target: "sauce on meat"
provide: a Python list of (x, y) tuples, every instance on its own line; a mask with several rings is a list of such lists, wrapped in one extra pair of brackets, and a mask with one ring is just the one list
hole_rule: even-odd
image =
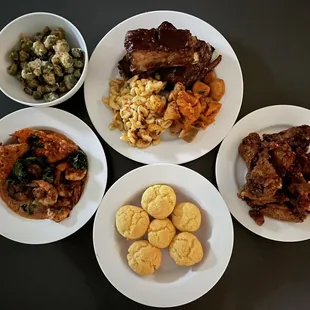
[[(79, 200), (82, 194), (87, 177), (87, 170), (75, 169), (69, 165), (69, 156), (57, 163), (45, 163), (46, 167), (53, 169), (53, 180), (48, 182), (42, 180), (43, 170), (41, 164), (33, 163), (27, 165), (27, 170), (32, 180), (24, 184), (5, 182), (0, 185), (0, 197), (9, 208), (14, 212), (23, 217), (31, 219), (50, 219), (59, 222), (68, 216), (71, 210)], [(71, 144), (76, 145), (71, 139), (60, 133), (48, 130), (40, 130), (46, 133), (54, 135)], [(30, 156), (24, 155), (20, 160), (28, 159)], [(67, 178), (67, 174), (71, 176), (71, 179)], [(58, 165), (61, 169), (57, 170)]]

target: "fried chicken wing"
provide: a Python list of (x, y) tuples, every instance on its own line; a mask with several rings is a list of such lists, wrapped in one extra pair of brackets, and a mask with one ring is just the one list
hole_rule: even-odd
[(271, 161), (277, 172), (281, 177), (284, 177), (288, 171), (292, 168), (295, 162), (296, 155), (292, 150), (288, 143), (284, 142), (285, 143), (277, 144), (276, 146), (271, 152)]
[(246, 177), (246, 183), (239, 192), (238, 197), (242, 199), (252, 208), (249, 212), (250, 217), (259, 225), (264, 224), (264, 215), (278, 220), (294, 222), (298, 223), (303, 222), (310, 212), (310, 156), (309, 152), (310, 136), (310, 126), (304, 124), (303, 126), (293, 127), (275, 134), (264, 134), (262, 141), (257, 133), (252, 133), (243, 139), (239, 147), (239, 153), (246, 163), (248, 168), (248, 173)]
[(250, 193), (251, 192), (243, 192), (243, 198), (247, 203), (250, 206), (255, 208), (264, 206), (264, 205), (272, 203), (279, 203), (281, 204), (290, 201), (289, 197), (286, 195), (280, 190), (278, 191), (277, 191), (275, 195), (270, 197), (266, 197), (258, 198)]
[(64, 159), (74, 152), (78, 150), (78, 146), (64, 139), (59, 135), (29, 128), (24, 129), (20, 130), (13, 133), (12, 136), (17, 139), (21, 143), (28, 143), (34, 147), (35, 153), (38, 156), (45, 156), (50, 164)]
[(287, 205), (283, 204), (269, 204), (264, 207), (265, 208), (260, 209), (261, 214), (265, 216), (270, 217), (274, 219), (282, 221), (297, 222), (302, 222), (302, 219), (301, 219), (297, 216), (289, 209)]
[(264, 224), (265, 220), (263, 214), (259, 211), (261, 210), (251, 209), (253, 210), (249, 210), (249, 216), (255, 221), (257, 225), (262, 226)]
[(259, 157), (257, 162), (253, 169), (249, 171), (246, 177), (246, 185), (242, 190), (240, 194), (240, 198), (249, 197), (254, 197), (257, 199), (263, 199), (271, 197), (275, 195), (278, 190), (282, 188), (282, 181), (274, 168), (269, 161), (269, 157), (268, 150), (265, 150), (259, 153)]
[(0, 147), (0, 184), (3, 184), (6, 180), (10, 174), (15, 164), (15, 162), (27, 152), (28, 152), (29, 148), (28, 144), (24, 143), (20, 143), (22, 144), (18, 144), (2, 145)]
[(258, 153), (261, 147), (261, 141), (260, 136), (256, 133), (251, 133), (246, 137), (244, 138), (239, 146), (238, 150), (241, 157), (242, 157), (246, 164), (249, 170), (251, 168), (252, 162)]
[(295, 172), (292, 174), (290, 186), (289, 184), (288, 189), (290, 193), (294, 195), (299, 206), (303, 209), (307, 211), (310, 211), (310, 183), (306, 181), (302, 173), (300, 172)]
[(273, 134), (265, 134), (263, 135), (263, 139), (270, 142), (271, 141), (279, 142), (284, 141), (288, 143), (292, 148), (293, 150), (297, 148), (298, 147), (305, 148), (309, 146), (310, 142), (310, 126), (308, 125), (301, 125), (303, 126), (292, 127), (286, 130)]
[(303, 148), (297, 148), (296, 150), (297, 160), (301, 167), (302, 173), (306, 179), (307, 178), (308, 178), (308, 182), (310, 178), (310, 153), (307, 153), (307, 151), (302, 149)]

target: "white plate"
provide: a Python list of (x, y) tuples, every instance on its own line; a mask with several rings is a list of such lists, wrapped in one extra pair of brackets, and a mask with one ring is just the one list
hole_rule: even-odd
[(284, 105), (277, 105), (260, 109), (246, 116), (235, 125), (223, 142), (218, 153), (216, 164), (216, 176), (218, 187), (232, 214), (241, 224), (251, 231), (265, 238), (277, 241), (290, 242), (310, 239), (310, 216), (302, 223), (292, 223), (279, 221), (265, 217), (265, 222), (262, 226), (258, 226), (248, 214), (249, 206), (236, 196), (244, 182), (247, 171), (246, 165), (238, 153), (238, 147), (244, 137), (253, 132), (258, 132), (259, 134), (268, 133), (275, 133), (293, 126), (297, 126), (306, 124), (310, 124), (310, 110), (300, 107)]
[[(223, 274), (229, 262), (233, 246), (233, 228), (231, 218), (227, 206), (217, 190), (210, 182), (199, 174), (187, 168), (169, 164), (155, 164), (136, 169), (128, 173), (120, 179), (111, 187), (102, 200), (95, 219), (93, 235), (95, 253), (99, 264), (106, 277), (122, 294), (135, 301), (149, 306), (160, 307), (169, 307), (182, 305), (191, 302), (206, 293), (216, 284)], [(177, 266), (170, 257), (167, 249), (163, 249), (163, 259), (161, 267), (151, 276), (141, 277), (134, 273), (127, 264), (127, 250), (131, 243), (123, 238), (115, 229), (115, 213), (123, 204), (131, 204), (140, 205), (141, 195), (146, 188), (155, 184), (167, 184), (173, 187), (177, 195), (177, 203), (183, 201), (191, 201), (200, 206), (202, 213), (202, 225), (196, 234), (203, 246), (205, 254), (203, 261), (191, 268)]]
[(26, 108), (10, 114), (0, 120), (0, 141), (5, 144), (9, 139), (9, 135), (17, 130), (28, 127), (57, 131), (67, 136), (80, 146), (87, 154), (89, 166), (88, 177), (83, 193), (78, 203), (71, 212), (69, 217), (63, 221), (59, 223), (49, 220), (33, 220), (21, 217), (12, 211), (0, 199), (0, 234), (7, 238), (18, 242), (30, 244), (44, 244), (60, 240), (72, 234), (82, 227), (92, 216), (98, 208), (106, 187), (107, 177), (107, 169), (106, 158), (102, 147), (97, 137), (87, 125), (78, 118), (67, 112), (53, 108), (35, 109), (37, 108)]
[[(100, 42), (91, 56), (88, 72), (84, 87), (86, 105), (90, 118), (96, 129), (105, 141), (115, 150), (125, 156), (135, 161), (148, 164), (163, 162), (179, 164), (194, 160), (206, 154), (219, 144), (233, 126), (241, 107), (243, 92), (243, 80), (239, 62), (232, 48), (223, 36), (214, 28), (203, 20), (187, 14), (171, 11), (154, 11), (135, 16), (124, 21), (111, 30)], [(180, 139), (173, 137), (167, 132), (162, 137), (162, 141), (159, 145), (142, 150), (130, 147), (127, 143), (120, 140), (120, 131), (110, 131), (109, 127), (112, 117), (112, 111), (101, 102), (102, 96), (109, 96), (109, 79), (118, 76), (117, 62), (125, 55), (124, 42), (125, 35), (128, 30), (140, 28), (150, 28), (159, 26), (164, 21), (169, 21), (178, 28), (189, 30), (200, 39), (210, 42), (224, 58), (215, 71), (218, 77), (224, 79), (226, 86), (226, 93), (221, 101), (223, 105), (221, 110), (217, 116), (215, 124), (208, 127), (206, 131), (200, 131), (194, 141), (189, 144)]]

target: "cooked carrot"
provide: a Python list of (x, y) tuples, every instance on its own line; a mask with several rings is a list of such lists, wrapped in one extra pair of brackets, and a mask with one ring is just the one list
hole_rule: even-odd
[(209, 103), (207, 110), (205, 113), (205, 116), (210, 117), (215, 117), (221, 108), (221, 103), (215, 101), (211, 101), (213, 102)]
[(196, 81), (192, 88), (193, 93), (202, 96), (208, 96), (210, 91), (210, 87), (204, 83), (198, 80), (199, 81)]
[(206, 75), (204, 79), (204, 83), (209, 84), (214, 80), (216, 79), (216, 73), (215, 75), (214, 71), (209, 72), (207, 75)]
[(218, 101), (221, 99), (225, 92), (225, 83), (223, 79), (214, 79), (210, 84), (210, 88), (211, 90), (210, 95), (214, 100)]

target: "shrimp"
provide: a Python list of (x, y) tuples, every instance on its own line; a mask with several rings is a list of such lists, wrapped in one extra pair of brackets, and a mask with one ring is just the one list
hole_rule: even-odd
[(53, 204), (53, 208), (57, 209), (62, 208), (67, 208), (72, 209), (73, 207), (73, 202), (68, 198), (62, 198), (58, 200), (54, 206)]
[(87, 173), (87, 170), (78, 169), (72, 168), (68, 168), (65, 172), (65, 179), (69, 181), (80, 181), (84, 179)]
[(54, 205), (57, 201), (58, 197), (58, 192), (55, 187), (51, 184), (45, 181), (41, 180), (35, 180), (27, 186), (33, 187), (33, 195), (35, 199), (38, 203), (43, 205), (46, 206), (50, 206)]
[(82, 185), (76, 185), (75, 187), (74, 185), (73, 192), (72, 201), (74, 205), (77, 204), (77, 203), (79, 200), (81, 196), (82, 192)]
[(47, 211), (47, 218), (48, 218), (56, 222), (60, 222), (69, 216), (71, 210), (68, 208), (63, 207), (59, 209), (52, 208), (48, 208)]
[(62, 197), (66, 198), (71, 197), (72, 197), (73, 193), (72, 186), (69, 184), (60, 184), (55, 188), (57, 188), (59, 196)]

